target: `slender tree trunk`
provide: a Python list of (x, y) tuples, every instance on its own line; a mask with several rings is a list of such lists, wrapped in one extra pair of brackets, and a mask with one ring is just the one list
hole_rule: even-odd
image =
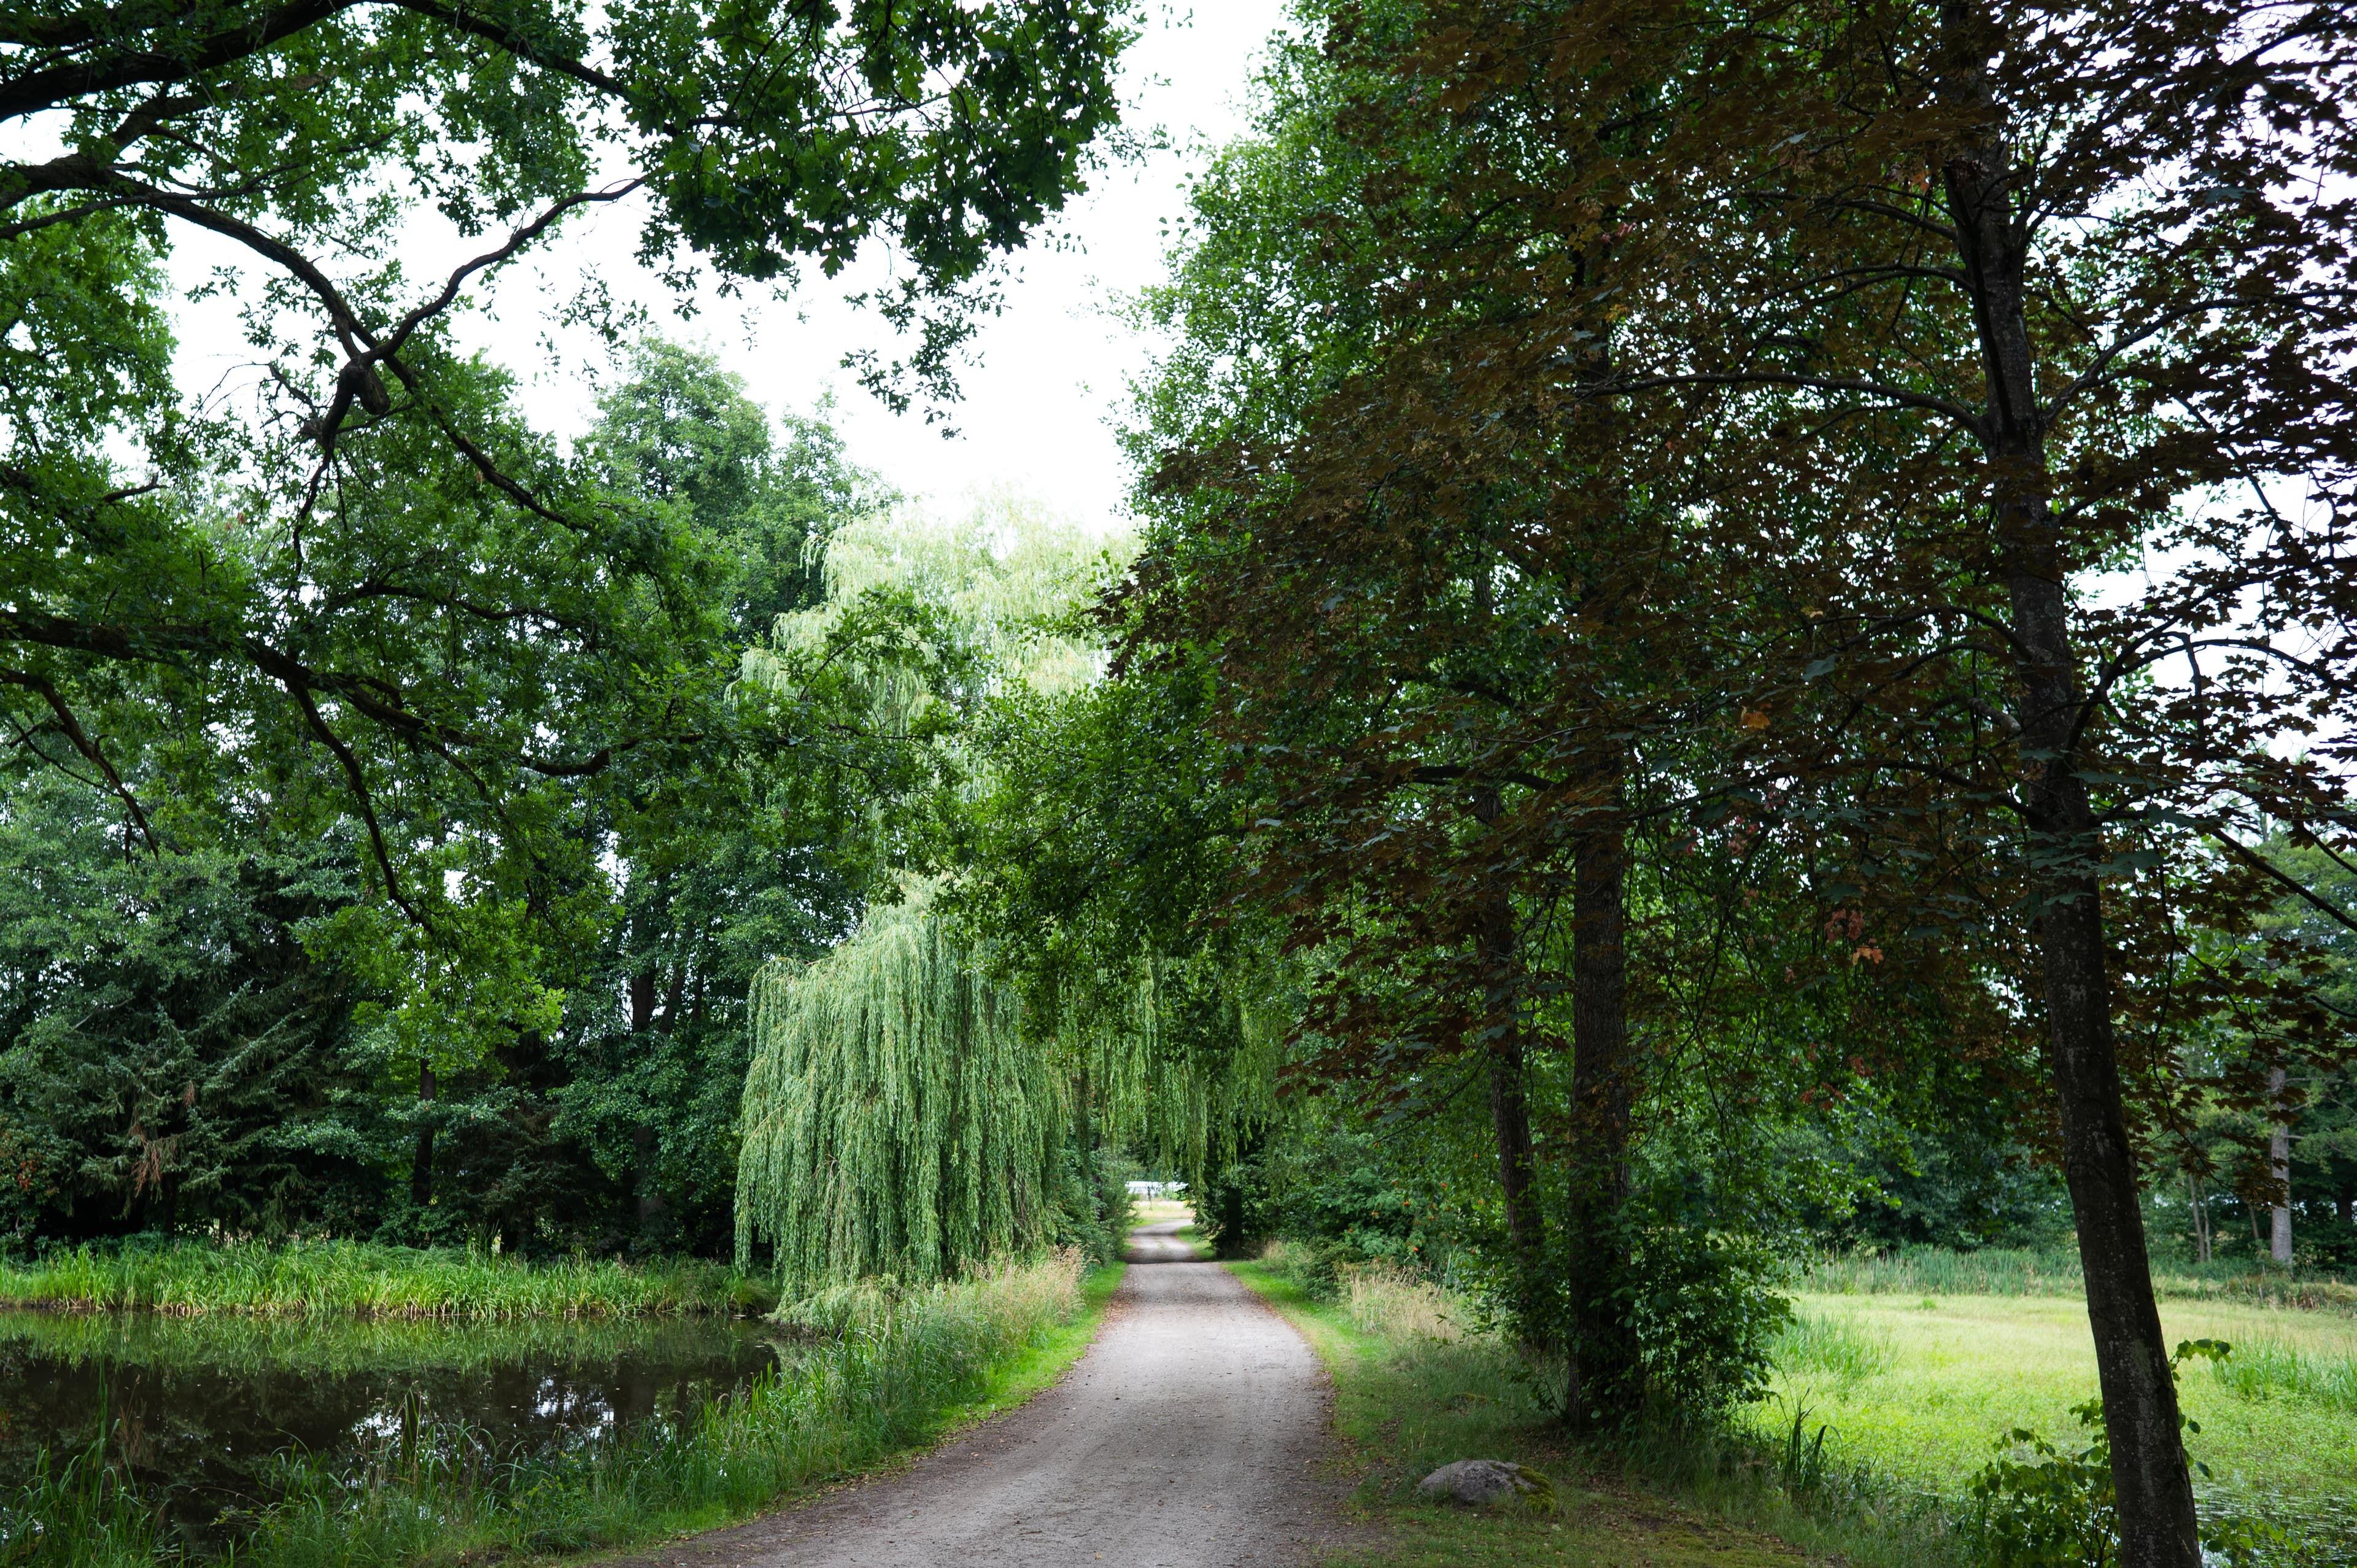
[(1632, 1094), (1626, 1005), (1625, 925), (1626, 830), (1616, 816), (1605, 826), (1582, 837), (1576, 851), (1573, 980), (1575, 1142), (1566, 1251), (1567, 1283), (1573, 1315), (1566, 1396), (1566, 1419), (1581, 1424), (1630, 1411), (1641, 1394), (1636, 1348), (1615, 1291), (1626, 1271), (1626, 1242), (1622, 1221), (1630, 1189), (1628, 1154)]
[(1980, 339), (1988, 398), (1981, 433), (1994, 483), (1998, 563), (2010, 596), (2029, 855), (2052, 1071), (2060, 1102), (2065, 1176), (2076, 1219), (2122, 1531), (2120, 1568), (2201, 1568), (2198, 1527), (2173, 1380), (2152, 1287), (2135, 1155), (2127, 1135), (2111, 1012), (2106, 940), (2097, 877), (2103, 838), (2075, 755), (2085, 701), (2070, 638), (2070, 604), (2058, 526), (2052, 512), (2025, 301), (2026, 235), (2014, 212), (2011, 151), (1986, 79), (1999, 39), (1981, 0), (1943, 0), (1940, 97), (1945, 106), (1979, 117), (1953, 144), (1942, 172)]
[[(1536, 1197), (1534, 1148), (1527, 1103), (1525, 1044), (1520, 1018), (1519, 950), (1511, 896), (1501, 888), (1484, 894), (1476, 931), (1477, 954), (1483, 980), (1483, 1028), (1489, 1041), (1491, 1108), (1498, 1149), (1501, 1195), (1515, 1275), (1516, 1305), (1526, 1334), (1544, 1334), (1542, 1282), (1545, 1249), (1543, 1216)], [(1494, 791), (1484, 790), (1476, 798), (1475, 815), (1486, 827), (1495, 825), (1501, 808)]]
[(2272, 1206), (2271, 1219), (2270, 1253), (2275, 1262), (2287, 1267), (2293, 1262), (2292, 1217), (2289, 1206), (2289, 1128), (2281, 1118), (2281, 1101), (2287, 1082), (2287, 1071), (2280, 1064), (2271, 1068), (2269, 1081), (2270, 1099), (2278, 1119), (2273, 1122), (2270, 1142), (2270, 1171), (2282, 1197)]
[[(415, 1138), (410, 1195), (413, 1207), (422, 1208), (432, 1202), (434, 1181), (435, 1130), (429, 1122), (420, 1125)], [(437, 1089), (436, 1075), (430, 1064), (421, 1062), (418, 1098), (421, 1104), (430, 1104), (436, 1100)]]
[(2190, 1201), (2198, 1263), (2207, 1265), (2212, 1260), (2212, 1244), (2205, 1205), (2197, 1176), (2189, 1171), (2188, 1176)]
[[(1515, 1261), (1519, 1302), (1529, 1331), (1539, 1332), (1540, 1276), (1544, 1267), (1544, 1232), (1535, 1186), (1535, 1157), (1527, 1101), (1525, 1045), (1511, 986), (1492, 986), (1492, 1009), (1488, 1027), (1499, 1030), (1491, 1046), (1490, 1100), (1499, 1155), (1500, 1185), (1510, 1248)], [(1510, 902), (1502, 894), (1491, 899), (1481, 918), (1480, 950), (1485, 969), (1495, 975), (1512, 965), (1515, 955)]]

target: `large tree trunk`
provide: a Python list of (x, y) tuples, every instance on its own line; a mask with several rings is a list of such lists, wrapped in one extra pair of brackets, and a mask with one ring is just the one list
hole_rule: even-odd
[(2135, 1155), (2127, 1135), (2111, 1013), (2105, 931), (2096, 874), (2103, 840), (2075, 754), (2085, 700), (2070, 637), (2070, 605), (2059, 531), (2051, 509), (2025, 299), (2026, 241), (2013, 212), (2011, 152), (1986, 78), (1999, 42), (1979, 0), (1943, 0), (1940, 97), (1945, 105), (1980, 117), (1953, 145), (1942, 174), (1978, 328), (1988, 395), (1982, 435), (1993, 478), (1998, 560), (2011, 604), (2026, 817), (2052, 1072), (2059, 1095), (2065, 1176), (2076, 1219), (2122, 1531), (2120, 1568), (2201, 1568), (2198, 1527), (2173, 1380), (2152, 1287)]
[(1625, 955), (1625, 829), (1617, 818), (1582, 837), (1577, 849), (1574, 899), (1573, 1015), (1575, 1124), (1566, 1251), (1568, 1292), (1573, 1316), (1566, 1394), (1566, 1418), (1580, 1424), (1631, 1411), (1641, 1393), (1637, 1348), (1616, 1294), (1627, 1264), (1623, 1215), (1630, 1190), (1628, 1155), (1632, 1090), (1627, 1023)]

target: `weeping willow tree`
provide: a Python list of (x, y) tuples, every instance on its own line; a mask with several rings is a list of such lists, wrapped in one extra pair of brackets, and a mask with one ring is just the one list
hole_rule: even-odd
[(1047, 1244), (1070, 1101), (1065, 1079), (1048, 1048), (1027, 1036), (1017, 999), (984, 978), (942, 921), (927, 917), (921, 892), (901, 905), (874, 908), (856, 937), (809, 966), (772, 965), (757, 982), (753, 1000), (756, 1053), (747, 1079), (737, 1191), (737, 1253), (746, 1260), (758, 1239), (772, 1243), (780, 1281), (794, 1293), (876, 1274), (919, 1282), (955, 1274), (973, 1261), (1038, 1251)]
[(1056, 1053), (1072, 1079), (1081, 1112), (1092, 1118), (1094, 1136), (1132, 1150), (1158, 1167), (1177, 1171), (1194, 1186), (1235, 1155), (1235, 1142), (1276, 1114), (1276, 1085), (1292, 1005), (1276, 977), (1172, 959), (1148, 950), (1125, 973), (1066, 977), (1057, 989)]
[[(1235, 1121), (1232, 1101), (1267, 1100), (1270, 1030), (1254, 1009), (1222, 993), (1213, 997), (1219, 1028), (1256, 1048), (1201, 1053), (1169, 1028), (1170, 998), (1185, 994), (1200, 1033), (1204, 977), (1147, 954), (1122, 972), (1060, 985), (1030, 1012), (932, 903), (931, 884), (912, 883), (903, 902), (874, 906), (857, 933), (815, 964), (770, 964), (752, 990), (755, 1057), (743, 1092), (737, 1197), (737, 1256), (769, 1241), (784, 1288), (801, 1294), (865, 1276), (937, 1279), (984, 1259), (1039, 1250), (1052, 1238), (1071, 1154), (1092, 1170), (1100, 1146), (1126, 1146), (1194, 1177)], [(1003, 496), (988, 499), (962, 527), (944, 529), (909, 513), (878, 513), (837, 533), (826, 544), (827, 602), (780, 619), (769, 644), (747, 654), (745, 683), (791, 703), (826, 702), (868, 735), (932, 747), (936, 778), (970, 799), (991, 769), (956, 715), (1015, 687), (1036, 693), (1076, 691), (1103, 674), (1102, 652), (1069, 632), (1069, 611), (1123, 551)], [(876, 805), (874, 865), (892, 863), (891, 825)]]

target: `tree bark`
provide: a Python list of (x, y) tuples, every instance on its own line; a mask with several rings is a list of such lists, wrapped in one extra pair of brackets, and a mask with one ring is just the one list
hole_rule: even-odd
[[(1520, 960), (1511, 895), (1501, 887), (1484, 894), (1476, 928), (1476, 945), (1483, 988), (1482, 1030), (1489, 1047), (1491, 1109), (1498, 1148), (1501, 1195), (1515, 1277), (1516, 1305), (1525, 1333), (1537, 1337), (1544, 1334), (1542, 1280), (1545, 1251), (1543, 1216), (1537, 1200), (1534, 1149), (1527, 1102), (1525, 1051), (1516, 972)], [(1494, 791), (1484, 790), (1475, 799), (1475, 815), (1487, 827), (1495, 826), (1501, 807)]]
[[(413, 1162), (410, 1196), (414, 1207), (423, 1208), (432, 1202), (434, 1181), (435, 1130), (429, 1122), (420, 1125), (416, 1134)], [(430, 1064), (421, 1062), (418, 1098), (421, 1104), (430, 1104), (436, 1099), (437, 1086), (436, 1075)]]
[(651, 964), (632, 972), (629, 978), (630, 1032), (636, 1034), (646, 1032), (652, 1027), (655, 1014), (657, 973)]
[[(1544, 1267), (1544, 1223), (1535, 1188), (1535, 1157), (1527, 1101), (1525, 1046), (1510, 986), (1499, 996), (1494, 986), (1489, 1028), (1499, 1031), (1491, 1042), (1490, 1101), (1498, 1149), (1501, 1192), (1510, 1250), (1515, 1261), (1519, 1302), (1528, 1332), (1539, 1332), (1540, 1274)], [(1511, 906), (1502, 895), (1492, 899), (1483, 914), (1480, 946), (1485, 970), (1494, 974), (1512, 962), (1514, 953)]]
[(2292, 1217), (2289, 1206), (2289, 1128), (2281, 1118), (2281, 1102), (2287, 1082), (2287, 1071), (2280, 1064), (2271, 1068), (2269, 1078), (2270, 1099), (2278, 1118), (2273, 1122), (2270, 1142), (2270, 1173), (2282, 1197), (2271, 1208), (2270, 1255), (2276, 1263), (2288, 1267), (2293, 1260)]
[(1999, 40), (1980, 0), (1943, 0), (1940, 100), (1977, 120), (1957, 137), (1942, 172), (1979, 337), (1988, 397), (1980, 435), (1993, 479), (1998, 564), (2010, 598), (2029, 864), (2053, 1077), (2060, 1101), (2065, 1176), (2076, 1219), (2121, 1527), (2120, 1568), (2201, 1568), (2197, 1520), (2169, 1361), (2152, 1287), (2135, 1155), (2127, 1134), (2111, 1013), (2106, 939), (2095, 867), (2102, 860), (2102, 832), (2075, 756), (2085, 700), (2070, 637), (2070, 604), (2060, 532), (2051, 507), (2026, 305), (2027, 233), (2014, 213), (2012, 157), (1986, 75)]
[(1566, 1369), (1566, 1416), (1576, 1424), (1589, 1423), (1631, 1412), (1641, 1394), (1637, 1349), (1615, 1291), (1626, 1272), (1626, 1241), (1622, 1223), (1630, 1188), (1628, 1153), (1632, 1098), (1628, 1045), (1625, 945), (1626, 829), (1615, 814), (1604, 826), (1583, 836), (1576, 849), (1573, 965), (1574, 1141), (1565, 1265), (1573, 1319)]

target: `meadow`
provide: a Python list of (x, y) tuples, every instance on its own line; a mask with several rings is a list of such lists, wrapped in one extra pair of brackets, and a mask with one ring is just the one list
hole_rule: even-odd
[[(1813, 1290), (1795, 1298), (1795, 1317), (1777, 1344), (1776, 1399), (1752, 1412), (1753, 1430), (1773, 1442), (1798, 1415), (1811, 1434), (1823, 1425), (1829, 1468), (1866, 1472), (1900, 1488), (1955, 1497), (1995, 1451), (2001, 1432), (2028, 1426), (2059, 1445), (2083, 1446), (2082, 1428), (2071, 1410), (2096, 1394), (2092, 1341), (2083, 1300), (2064, 1295), (1832, 1294)], [(2323, 1544), (2357, 1547), (2357, 1319), (2337, 1313), (2266, 1306), (2228, 1299), (2162, 1301), (2163, 1326), (2172, 1342), (2211, 1337), (2234, 1348), (2224, 1363), (2190, 1362), (2179, 1379), (2183, 1406), (2201, 1429), (2188, 1439), (2190, 1453), (2211, 1471), (2198, 1485), (2206, 1508), (2269, 1517)]]
[[(1354, 1566), (1651, 1562), (1660, 1568), (1744, 1568), (1834, 1556), (1878, 1568), (1956, 1568), (1983, 1560), (1970, 1485), (2010, 1429), (2027, 1425), (2065, 1448), (2085, 1445), (2072, 1410), (2096, 1391), (2084, 1301), (2055, 1292), (1931, 1295), (1869, 1290), (1804, 1292), (1773, 1348), (1778, 1365), (1769, 1398), (1747, 1409), (1731, 1434), (1659, 1432), (1595, 1448), (1565, 1441), (1547, 1402), (1561, 1370), (1478, 1330), (1465, 1305), (1437, 1287), (1373, 1267), (1319, 1272), (1314, 1254), (1281, 1243), (1234, 1272), (1284, 1311), (1318, 1348), (1337, 1383), (1337, 1419), (1356, 1509), (1384, 1541), (1341, 1560)], [(2272, 1520), (2287, 1536), (2258, 1561), (2324, 1564), (2357, 1562), (2357, 1317), (2228, 1297), (2167, 1301), (2163, 1323), (2172, 1338), (2222, 1338), (2236, 1348), (2222, 1366), (2195, 1360), (2182, 1375), (2185, 1407), (2201, 1427), (2189, 1446), (2212, 1473), (2199, 1484), (2206, 1513)], [(1448, 1460), (1477, 1456), (1514, 1459), (1557, 1479), (1559, 1506), (1553, 1515), (1478, 1514), (1421, 1503), (1414, 1481)], [(1978, 1277), (2038, 1277), (2000, 1259)], [(1952, 1264), (1947, 1282), (1975, 1276)]]

